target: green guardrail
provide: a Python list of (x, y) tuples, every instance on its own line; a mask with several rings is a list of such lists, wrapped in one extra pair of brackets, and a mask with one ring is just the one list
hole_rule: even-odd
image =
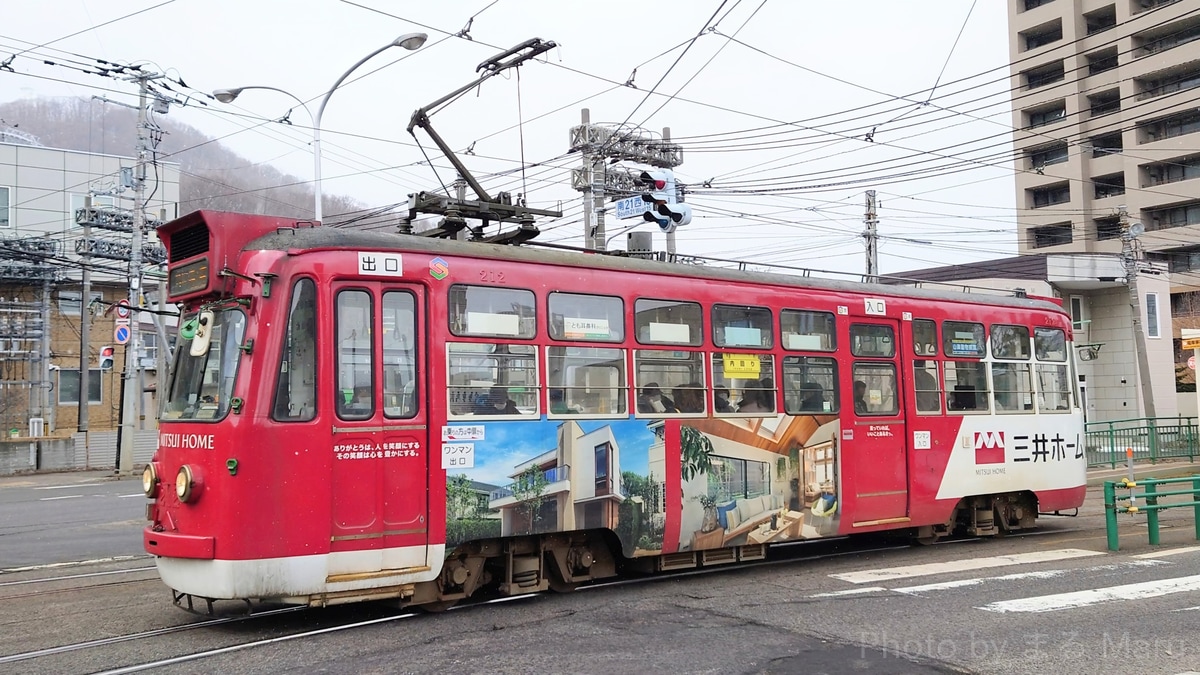
[(1090, 422), (1085, 425), (1085, 442), (1087, 462), (1090, 467), (1109, 465), (1112, 469), (1127, 461), (1130, 456), (1137, 462), (1147, 461), (1155, 463), (1162, 459), (1186, 458), (1190, 461), (1200, 454), (1200, 431), (1197, 426), (1197, 418), (1180, 416), (1168, 418), (1139, 418), (1101, 422)]
[[(1183, 477), (1132, 481), (1127, 478), (1120, 481), (1104, 481), (1104, 493), (1108, 550), (1119, 551), (1117, 514), (1122, 513), (1135, 514), (1146, 513), (1150, 545), (1159, 545), (1159, 510), (1193, 506), (1196, 536), (1200, 541), (1200, 475)], [(1164, 504), (1158, 502), (1162, 497), (1189, 495), (1192, 501), (1175, 502)], [(1161, 485), (1169, 485), (1176, 483), (1188, 483), (1192, 488), (1161, 491), (1157, 488)], [(1126, 500), (1125, 504), (1118, 503), (1117, 489), (1130, 490), (1122, 499)], [(1133, 491), (1140, 486), (1145, 489), (1140, 494)], [(1143, 501), (1143, 505), (1138, 505), (1139, 498)]]

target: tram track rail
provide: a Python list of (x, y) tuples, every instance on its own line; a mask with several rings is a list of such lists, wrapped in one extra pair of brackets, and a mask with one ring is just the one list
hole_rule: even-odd
[[(625, 577), (580, 586), (576, 591), (582, 592), (717, 574), (740, 572), (785, 564), (794, 564), (849, 556), (888, 552), (912, 548), (911, 544), (897, 540), (838, 537), (833, 539), (773, 545), (766, 559), (735, 564), (706, 566), (693, 569)], [(332, 625), (309, 629), (302, 627), (287, 634), (252, 640), (181, 655), (99, 671), (98, 675), (123, 675), (212, 658), (240, 651), (403, 620), (423, 614), (420, 610), (404, 609), (367, 619), (358, 617), (334, 621)], [(141, 640), (148, 640), (184, 632), (278, 616), (325, 611), (303, 606), (289, 606), (236, 615), (217, 617), (197, 622), (0, 656), (0, 665), (29, 661)], [(552, 590), (515, 596), (476, 599), (450, 607), (450, 611), (556, 595)], [(1068, 534), (1082, 528), (1048, 529), (1009, 534), (1005, 538), (1021, 538), (1039, 535)], [(13, 584), (42, 582), (105, 575), (109, 571), (8, 583)], [(959, 537), (941, 540), (931, 546), (962, 544), (981, 541), (981, 537)], [(130, 570), (118, 570), (110, 573), (148, 571), (154, 568), (137, 568)]]

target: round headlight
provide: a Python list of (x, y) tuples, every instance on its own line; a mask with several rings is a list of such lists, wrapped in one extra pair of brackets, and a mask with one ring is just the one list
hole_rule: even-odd
[(159, 482), (159, 478), (154, 463), (149, 463), (144, 469), (142, 476), (142, 485), (145, 496), (154, 498)]
[(182, 465), (177, 474), (175, 484), (177, 496), (181, 502), (188, 502), (193, 495), (194, 477), (191, 468), (187, 465)]

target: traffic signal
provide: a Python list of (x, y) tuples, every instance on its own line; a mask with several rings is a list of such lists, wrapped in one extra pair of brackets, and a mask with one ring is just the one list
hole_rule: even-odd
[(98, 361), (100, 370), (110, 370), (113, 368), (114, 356), (114, 346), (100, 346)]
[(664, 233), (673, 232), (677, 226), (689, 224), (691, 220), (691, 207), (680, 203), (676, 203), (676, 195), (675, 180), (672, 171), (663, 169), (642, 171), (635, 182), (643, 188), (642, 199), (651, 204), (650, 210), (643, 213), (644, 220), (656, 223)]

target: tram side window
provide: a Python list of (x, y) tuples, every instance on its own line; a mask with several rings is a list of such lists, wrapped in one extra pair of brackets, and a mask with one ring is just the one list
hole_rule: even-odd
[(944, 366), (944, 387), (947, 411), (953, 413), (976, 412), (985, 412), (989, 411), (988, 398), (988, 389), (985, 363), (978, 361), (945, 361)]
[(821, 351), (834, 351), (836, 347), (835, 316), (829, 312), (807, 311), (783, 309), (780, 314), (780, 325), (782, 345), (785, 349), (792, 350)]
[(719, 414), (732, 413), (751, 415), (762, 415), (773, 414), (776, 410), (776, 393), (773, 356), (768, 354), (719, 353), (712, 354), (712, 365), (714, 393), (714, 411)]
[(938, 344), (936, 332), (936, 322), (931, 320), (921, 319), (913, 319), (912, 324), (914, 355), (919, 356), (934, 357), (938, 355)]
[(635, 328), (637, 341), (642, 344), (668, 344), (692, 346), (699, 346), (703, 339), (701, 306), (697, 303), (667, 300), (637, 299), (635, 303)]
[(316, 395), (317, 390), (316, 315), (316, 295), (314, 282), (310, 279), (302, 279), (294, 285), (291, 300), (279, 367), (275, 398), (272, 410), (272, 418), (277, 421), (308, 421), (314, 418), (317, 410)]
[(867, 357), (891, 357), (895, 355), (895, 337), (892, 327), (875, 324), (852, 324), (850, 328), (851, 351), (854, 356)]
[(941, 391), (939, 387), (938, 362), (934, 360), (915, 360), (914, 365), (914, 390), (917, 413), (941, 413)]
[(695, 352), (672, 350), (634, 350), (635, 384), (637, 391), (637, 413), (654, 416), (670, 414), (703, 414), (705, 410), (705, 370), (702, 352)]
[(1030, 364), (1014, 362), (992, 362), (991, 367), (996, 413), (1033, 412), (1033, 393), (1030, 372)]
[(985, 342), (985, 332), (983, 324), (974, 322), (944, 321), (942, 328), (943, 353), (948, 357), (982, 358), (986, 355)]
[(785, 356), (783, 362), (783, 387), (785, 412), (792, 414), (835, 413), (839, 410), (838, 397), (837, 363), (834, 359), (825, 357)]
[(993, 357), (997, 359), (1019, 359), (1026, 360), (1030, 358), (1030, 340), (1029, 329), (1024, 326), (1001, 324), (992, 324), (991, 329), (992, 349)]
[(624, 340), (624, 324), (625, 314), (623, 301), (620, 297), (555, 292), (551, 292), (548, 299), (550, 335), (553, 339), (608, 342), (620, 342)]
[(772, 316), (769, 309), (762, 307), (717, 304), (712, 308), (712, 327), (714, 344), (719, 347), (743, 347), (769, 349), (773, 346)]
[(547, 351), (548, 414), (553, 415), (567, 415), (584, 414), (595, 415), (626, 414), (628, 397), (626, 374), (625, 350), (612, 348), (576, 347), (550, 346)]
[(415, 299), (411, 293), (399, 291), (384, 292), (382, 303), (382, 328), (381, 335), (383, 351), (383, 410), (386, 418), (411, 418), (417, 414), (417, 361)]
[(458, 336), (502, 337), (511, 338), (533, 338), (536, 331), (535, 297), (532, 291), (527, 290), (486, 286), (455, 284), (449, 290), (449, 320), (451, 333)]
[(538, 414), (538, 386), (537, 348), (531, 345), (495, 343), (447, 343), (448, 381), (448, 408), (450, 416), (530, 416)]
[(895, 415), (898, 411), (898, 402), (896, 392), (897, 379), (895, 365), (891, 363), (869, 362), (856, 362), (853, 366), (853, 391), (855, 412), (859, 415)]
[(368, 419), (374, 414), (375, 400), (373, 332), (374, 318), (373, 300), (369, 292), (362, 290), (347, 290), (337, 293), (335, 325), (336, 365), (335, 399), (338, 416), (343, 419), (354, 420)]
[(1070, 410), (1071, 383), (1068, 367), (1066, 363), (1066, 347), (1065, 332), (1060, 329), (1038, 327), (1034, 329), (1035, 339), (1035, 354), (1038, 361), (1035, 365), (1038, 395), (1038, 411), (1045, 413), (1064, 413)]

